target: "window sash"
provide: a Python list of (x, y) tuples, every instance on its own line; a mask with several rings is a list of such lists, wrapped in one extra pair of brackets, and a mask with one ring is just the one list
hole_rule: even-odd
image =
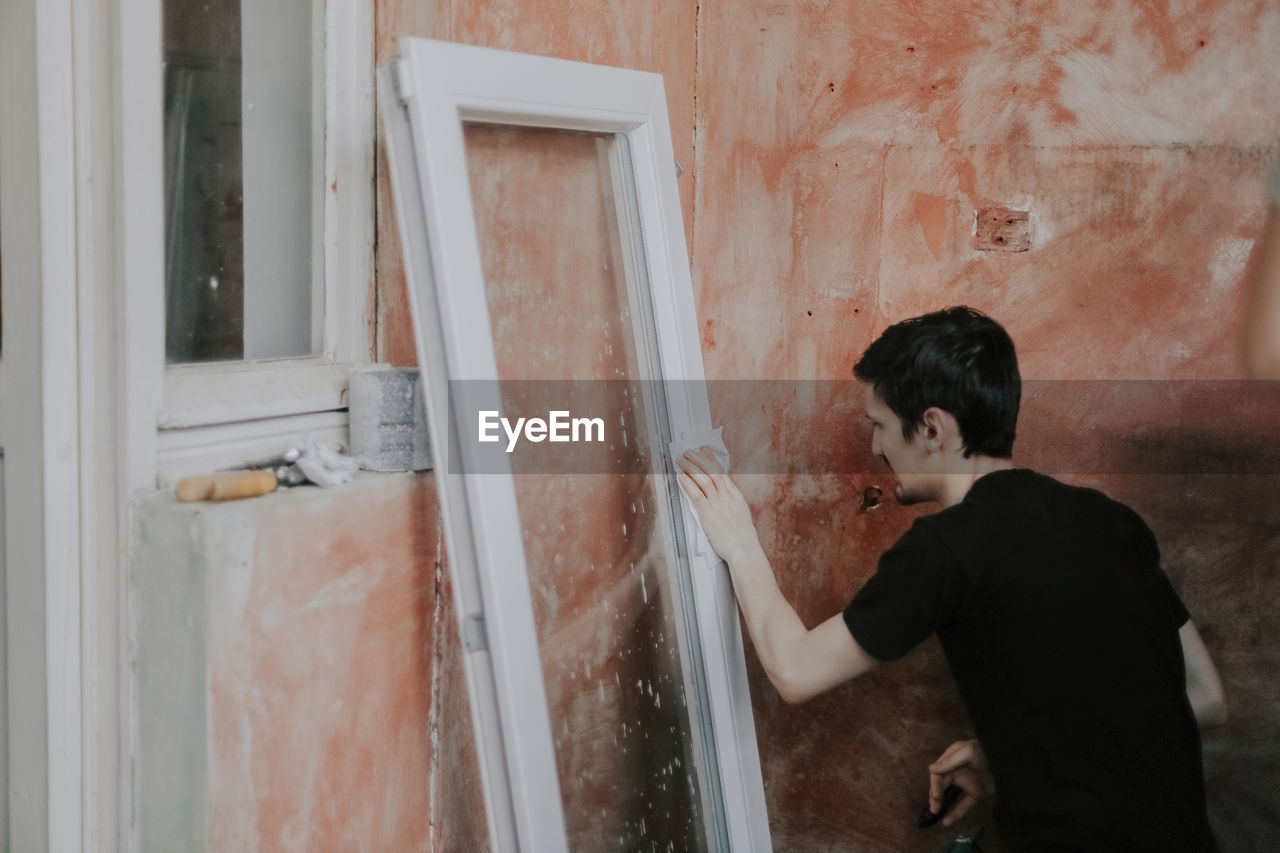
[[(278, 434), (282, 428), (271, 419), (345, 410), (346, 377), (351, 367), (370, 361), (366, 330), (367, 294), (373, 274), (373, 115), (372, 26), (369, 4), (360, 0), (317, 0), (324, 12), (316, 17), (317, 68), (316, 85), (323, 88), (323, 115), (317, 117), (318, 185), (313, 204), (324, 208), (313, 249), (313, 269), (323, 278), (312, 307), (322, 344), (318, 356), (263, 361), (164, 365), (164, 325), (138, 322), (133, 330), (161, 367), (155, 378), (155, 425), (161, 431), (201, 429), (234, 423), (261, 422), (263, 436)], [(162, 73), (158, 46), (147, 87), (154, 95), (155, 110), (139, 148), (159, 148), (163, 118), (160, 99)], [(169, 447), (182, 447), (189, 460), (193, 455), (226, 461), (228, 447), (218, 447), (220, 430), (210, 430), (204, 440), (161, 441)], [(131, 291), (140, 298), (150, 292), (163, 305), (163, 253), (148, 262), (145, 277), (131, 283)], [(139, 7), (134, 17), (155, 16), (145, 30), (158, 31), (161, 9), (158, 0), (121, 0)], [(173, 478), (172, 452), (158, 468), (161, 484)], [(163, 228), (163, 211), (158, 207), (146, 218)], [(150, 176), (158, 194), (162, 176)]]
[[(698, 333), (661, 76), (420, 39), (403, 39), (401, 59), (378, 76), (392, 181), (412, 301), (419, 362), (423, 368), (433, 446), (447, 449), (449, 438), (470, 425), (450, 421), (449, 379), (497, 379), (463, 142), (463, 120), (625, 134), (632, 157), (636, 197), (663, 377), (696, 381), (670, 382), (665, 402), (673, 433), (711, 426)], [(521, 537), (509, 535), (519, 524), (512, 474), (485, 476), (437, 475), (463, 638), (476, 635), (476, 624), (484, 624), (484, 641), (469, 645), (465, 662), (482, 768), (491, 838), (495, 850), (564, 850), (564, 822), (528, 584), (501, 581), (526, 575)], [(720, 849), (723, 829), (730, 851), (771, 849), (736, 602), (726, 567), (712, 555), (692, 553), (690, 559), (694, 608), (720, 781), (719, 808), (725, 827), (707, 826), (707, 842)], [(685, 542), (696, 542), (696, 519), (683, 501), (678, 505)]]

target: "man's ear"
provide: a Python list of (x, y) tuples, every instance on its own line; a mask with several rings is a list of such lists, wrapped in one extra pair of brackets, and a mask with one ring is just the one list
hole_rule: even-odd
[(924, 438), (927, 447), (931, 450), (937, 450), (944, 446), (952, 435), (958, 435), (958, 423), (953, 415), (937, 407), (930, 407), (923, 412), (921, 433)]

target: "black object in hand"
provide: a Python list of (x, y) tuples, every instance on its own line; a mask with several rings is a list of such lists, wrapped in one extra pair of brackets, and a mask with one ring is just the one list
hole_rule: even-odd
[(964, 792), (959, 786), (951, 785), (944, 792), (939, 810), (936, 814), (926, 807), (917, 819), (917, 826), (921, 828), (928, 828), (938, 823), (960, 798)]

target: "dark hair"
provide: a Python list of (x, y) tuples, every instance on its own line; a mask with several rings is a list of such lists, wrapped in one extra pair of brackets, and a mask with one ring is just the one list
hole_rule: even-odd
[(867, 349), (853, 369), (857, 379), (871, 384), (875, 392), (901, 420), (904, 439), (910, 441), (923, 422), (924, 411), (934, 406), (953, 415), (959, 424), (965, 457), (974, 453), (999, 458), (1011, 457), (1020, 402), (1021, 387), (1014, 345), (1008, 333), (995, 321), (973, 308), (958, 306), (902, 321), (886, 329)]

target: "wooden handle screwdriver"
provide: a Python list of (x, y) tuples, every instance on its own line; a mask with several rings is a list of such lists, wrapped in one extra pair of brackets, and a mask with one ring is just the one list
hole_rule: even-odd
[(180, 479), (175, 488), (177, 498), (181, 501), (223, 501), (257, 496), (275, 491), (277, 486), (277, 478), (272, 472), (263, 470), (215, 472), (211, 475), (190, 476)]

